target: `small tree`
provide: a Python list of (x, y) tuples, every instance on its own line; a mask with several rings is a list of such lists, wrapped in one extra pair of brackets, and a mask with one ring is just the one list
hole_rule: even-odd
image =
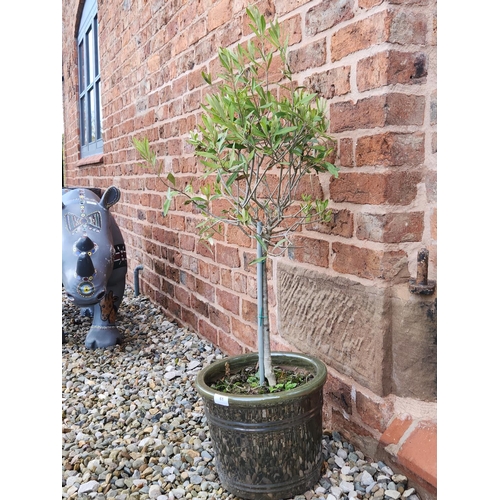
[[(310, 195), (298, 195), (307, 176), (325, 172), (337, 177), (337, 169), (329, 160), (334, 150), (334, 142), (327, 133), (326, 100), (295, 85), (287, 56), (288, 40), (282, 41), (279, 23), (275, 21), (266, 26), (266, 19), (254, 6), (246, 9), (255, 38), (233, 49), (223, 48), (217, 52), (223, 71), (215, 83), (209, 74), (203, 73), (204, 80), (216, 90), (207, 96), (198, 130), (191, 131), (189, 141), (204, 167), (202, 182), (196, 191), (191, 183), (180, 189), (172, 172), (168, 173), (164, 181), (168, 186), (163, 211), (167, 215), (174, 197), (181, 194), (200, 211), (205, 218), (199, 226), (201, 236), (211, 242), (214, 231), (220, 231), (223, 223), (238, 226), (243, 232), (257, 240), (257, 258), (254, 262), (260, 266), (261, 305), (259, 309), (258, 324), (262, 332), (262, 341), (259, 340), (259, 358), (264, 365), (264, 373), (260, 366), (261, 382), (266, 378), (271, 386), (276, 384), (271, 362), (267, 284), (265, 260), (269, 257), (280, 253), (290, 245), (290, 235), (304, 224), (329, 221), (332, 217), (327, 200), (315, 199)], [(162, 171), (146, 137), (142, 140), (133, 139), (134, 146), (148, 166)], [(277, 60), (280, 69), (278, 78), (275, 64)], [(217, 205), (218, 200), (226, 200), (222, 206)]]

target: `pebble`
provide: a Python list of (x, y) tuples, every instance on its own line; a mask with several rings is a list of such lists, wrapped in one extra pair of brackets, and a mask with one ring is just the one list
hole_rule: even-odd
[[(135, 297), (132, 288), (127, 286), (118, 314), (117, 324), (124, 334), (124, 345), (88, 351), (83, 345), (92, 320), (80, 316), (79, 310), (62, 295), (62, 315), (65, 340), (62, 345), (62, 498), (73, 500), (175, 500), (180, 499), (239, 500), (221, 487), (215, 467), (214, 453), (201, 399), (195, 390), (194, 380), (199, 370), (216, 359), (222, 359), (224, 355), (219, 348), (196, 334), (167, 320), (160, 308), (144, 296)], [(408, 485), (407, 477), (394, 472), (386, 463), (373, 461), (344, 439), (340, 431), (325, 432), (322, 441), (323, 453), (326, 467), (320, 480), (311, 490), (295, 496), (293, 500), (393, 500), (420, 500), (417, 491)]]

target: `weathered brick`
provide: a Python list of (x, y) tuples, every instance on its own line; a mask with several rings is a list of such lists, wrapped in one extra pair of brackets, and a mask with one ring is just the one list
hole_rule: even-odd
[(326, 241), (303, 237), (296, 235), (292, 239), (292, 244), (288, 249), (288, 257), (292, 260), (299, 262), (306, 262), (318, 266), (327, 268), (329, 264), (329, 243)]
[(340, 29), (333, 34), (331, 38), (331, 52), (332, 62), (338, 61), (348, 55), (367, 48), (386, 42), (389, 38), (390, 26), (390, 20), (386, 11), (374, 14), (366, 19), (354, 22)]
[(381, 432), (385, 431), (392, 416), (394, 408), (393, 400), (382, 398), (376, 396), (370, 397), (366, 394), (360, 391), (356, 391), (356, 409), (362, 421), (371, 428), (376, 429)]
[(350, 82), (350, 74), (351, 70), (350, 66), (341, 66), (343, 67), (336, 68), (320, 73), (316, 73), (304, 80), (304, 86), (313, 92), (326, 99), (331, 99), (332, 97), (346, 94), (351, 91)]
[(330, 196), (333, 201), (338, 202), (350, 202), (360, 204), (366, 204), (379, 205), (387, 203), (397, 205), (407, 205), (414, 200), (417, 193), (417, 185), (421, 179), (421, 173), (417, 171), (394, 171), (396, 172), (374, 173), (366, 173), (350, 172), (340, 173), (338, 178), (330, 181)]
[(399, 133), (387, 132), (385, 133), (360, 137), (357, 141), (355, 148), (355, 159), (357, 167), (370, 165), (377, 166), (415, 166), (423, 163), (425, 156), (425, 146), (424, 135), (421, 133)]
[(396, 243), (417, 241), (421, 241), (424, 225), (424, 212), (404, 212), (402, 213), (370, 214), (366, 213), (358, 214), (357, 219), (356, 235), (358, 239), (387, 243)]
[(427, 18), (426, 14), (405, 8), (395, 8), (390, 10), (391, 23), (390, 28), (389, 42), (402, 45), (425, 45), (427, 33)]
[(291, 50), (289, 54), (289, 61), (292, 71), (297, 72), (310, 68), (322, 66), (326, 61), (326, 40), (322, 39), (311, 43), (299, 49), (293, 51)]
[(221, 310), (217, 308), (210, 304), (208, 314), (211, 323), (218, 328), (227, 333), (231, 332), (230, 331), (230, 319), (226, 312)]
[(237, 339), (251, 350), (257, 350), (257, 331), (255, 325), (249, 325), (233, 317), (231, 320), (231, 332)]
[(231, 19), (232, 15), (232, 0), (222, 0), (213, 5), (208, 12), (208, 16), (207, 27), (208, 31), (211, 31), (218, 27), (227, 22)]
[(218, 306), (219, 305), (224, 309), (235, 314), (239, 314), (239, 304), (240, 300), (238, 295), (221, 289), (217, 289), (216, 294), (216, 298)]
[(353, 139), (349, 138), (342, 138), (339, 142), (339, 165), (337, 166), (344, 167), (354, 167), (354, 146)]
[(229, 355), (234, 355), (243, 354), (244, 350), (240, 343), (236, 341), (232, 334), (228, 334), (224, 332), (219, 332), (219, 340), (218, 344), (223, 352)]
[(353, 221), (353, 214), (348, 210), (342, 209), (344, 210), (332, 210), (332, 218), (330, 222), (320, 223), (315, 223), (308, 226), (308, 229), (316, 231), (325, 234), (331, 234), (341, 236), (348, 238), (352, 237), (354, 224)]
[(404, 84), (420, 83), (423, 78), (427, 76), (427, 59), (425, 54), (421, 53), (409, 52), (390, 50), (385, 50), (358, 61), (357, 69), (357, 76), (356, 80), (358, 89), (361, 92), (397, 83)]
[(307, 11), (305, 17), (305, 31), (307, 36), (313, 36), (320, 32), (339, 24), (340, 22), (348, 20), (354, 17), (354, 0), (342, 0), (338, 2), (332, 2), (328, 0), (323, 0), (322, 2), (314, 6)]
[(208, 301), (213, 302), (215, 298), (215, 288), (211, 285), (200, 279), (196, 279), (195, 284), (195, 289), (197, 293), (203, 297), (205, 297)]
[(218, 338), (217, 329), (215, 328), (202, 318), (198, 321), (198, 333), (208, 340), (216, 345), (218, 344)]
[(222, 264), (231, 268), (236, 268), (240, 267), (239, 249), (235, 247), (230, 247), (221, 243), (216, 243), (216, 263)]
[(332, 269), (340, 273), (349, 274), (369, 279), (377, 279), (392, 280), (402, 273), (406, 278), (409, 277), (407, 270), (407, 257), (405, 251), (391, 251), (385, 252), (381, 250), (374, 250), (336, 242), (332, 242), (332, 249), (334, 256), (332, 264)]

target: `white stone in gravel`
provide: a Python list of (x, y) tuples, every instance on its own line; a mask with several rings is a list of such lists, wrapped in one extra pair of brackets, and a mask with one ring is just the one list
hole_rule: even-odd
[(348, 493), (350, 491), (354, 491), (354, 485), (352, 482), (342, 481), (341, 482), (339, 486), (344, 493)]
[(172, 370), (165, 373), (164, 378), (168, 380), (171, 380), (177, 377), (182, 375), (182, 372), (176, 370)]
[(361, 481), (360, 481), (362, 485), (367, 486), (372, 485), (370, 484), (375, 484), (375, 481), (370, 473), (364, 470), (361, 476)]
[(409, 489), (404, 491), (402, 497), (406, 499), (406, 498), (410, 497), (414, 492), (415, 494), (415, 488), (411, 488)]
[(338, 500), (338, 497), (330, 493), (327, 497), (326, 500)]
[(385, 496), (391, 499), (397, 500), (400, 499), (401, 495), (399, 491), (395, 490), (386, 490), (385, 492)]
[(81, 495), (97, 491), (99, 485), (98, 481), (94, 480), (92, 480), (82, 484), (81, 484), (78, 490), (78, 495)]
[(75, 483), (79, 483), (79, 482), (81, 478), (78, 476), (71, 476), (66, 479), (66, 486), (69, 487), (75, 484)]
[(194, 360), (189, 363), (188, 364), (186, 368), (189, 370), (192, 370), (200, 365), (202, 363), (198, 360)]
[(335, 456), (334, 460), (337, 466), (339, 466), (341, 469), (345, 464), (344, 459), (338, 456)]
[(342, 493), (342, 489), (338, 486), (333, 486), (330, 490), (331, 494), (333, 494), (337, 499), (337, 500), (341, 497)]
[(175, 488), (177, 489), (173, 489), (171, 492), (176, 499), (186, 498), (185, 497), (185, 490), (182, 488)]
[(161, 494), (161, 490), (160, 486), (155, 484), (155, 485), (150, 486), (148, 494), (150, 499), (158, 499), (158, 498)]
[(348, 455), (346, 451), (342, 448), (340, 448), (337, 452), (337, 456), (342, 457), (340, 458), (346, 459)]
[(390, 467), (386, 466), (385, 466), (381, 468), (381, 471), (390, 476), (394, 475), (394, 473)]

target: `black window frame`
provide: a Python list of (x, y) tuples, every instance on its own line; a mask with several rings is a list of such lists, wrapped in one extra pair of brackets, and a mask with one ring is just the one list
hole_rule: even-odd
[(97, 0), (86, 0), (80, 21), (77, 40), (78, 64), (79, 101), (80, 151), (82, 158), (103, 153), (101, 98), (101, 86), (99, 52), (97, 5)]

